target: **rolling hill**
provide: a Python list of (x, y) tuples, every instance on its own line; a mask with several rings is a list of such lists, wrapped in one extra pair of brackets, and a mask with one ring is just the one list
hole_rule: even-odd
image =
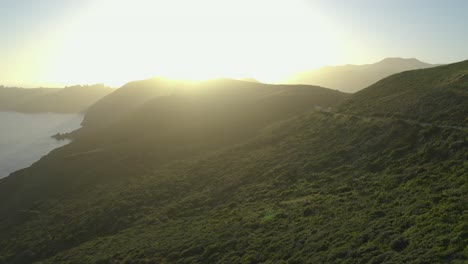
[[(228, 146), (249, 139), (263, 128), (276, 122), (293, 117), (298, 114), (312, 111), (318, 105), (325, 107), (333, 106), (345, 100), (348, 94), (313, 86), (270, 86), (232, 80), (213, 80), (178, 88), (179, 92), (170, 96), (162, 96), (157, 92), (155, 98), (142, 102), (137, 108), (132, 98), (136, 98), (150, 85), (155, 91), (159, 91), (159, 86), (153, 86), (154, 80), (140, 81), (138, 85), (125, 86), (98, 102), (87, 112), (82, 130), (77, 135), (77, 139), (65, 148), (62, 157), (92, 157), (91, 163), (101, 160), (104, 167), (115, 160), (133, 160), (131, 170), (156, 168), (161, 164), (195, 154), (201, 154), (207, 151)], [(86, 122), (87, 118), (103, 117), (103, 122), (113, 117), (96, 113), (94, 109), (104, 109), (103, 114), (119, 113), (117, 120), (104, 126)], [(118, 102), (119, 108), (113, 113), (106, 108), (122, 98), (122, 93), (127, 100)], [(0, 198), (16, 192), (14, 188), (0, 192)], [(128, 112), (118, 112), (126, 108)], [(8, 177), (14, 182), (16, 177)], [(10, 199), (10, 205), (15, 203)], [(126, 104), (133, 107), (128, 109)], [(42, 188), (47, 186), (34, 186)], [(32, 180), (28, 185), (33, 184)]]
[[(275, 85), (228, 79), (219, 79), (197, 82), (187, 82), (157, 78), (147, 80), (132, 82), (118, 89), (113, 93), (105, 97), (88, 109), (82, 125), (86, 129), (104, 127), (132, 113), (145, 104), (153, 100), (165, 101), (170, 100), (187, 100), (215, 106), (222, 108), (224, 104), (239, 107), (239, 111), (248, 114), (255, 114), (256, 109), (247, 109), (241, 111), (242, 104), (261, 105), (272, 108), (268, 111), (285, 112), (300, 108), (305, 109), (312, 109), (316, 107), (334, 107), (344, 100), (348, 95), (343, 93), (324, 88), (307, 85)], [(150, 114), (155, 111), (146, 111)]]
[(405, 71), (417, 69), (430, 68), (438, 65), (425, 63), (413, 58), (412, 59), (394, 58), (387, 58), (379, 62), (373, 64), (359, 65), (329, 66), (321, 68), (317, 70), (311, 70), (298, 73), (288, 78), (284, 83), (295, 83), (317, 85), (334, 89), (340, 90), (340, 91), (353, 93), (365, 88), (388, 76)]
[[(373, 115), (380, 108), (356, 103), (377, 95), (405, 89), (407, 93), (418, 93), (418, 85), (400, 86), (404, 79), (413, 83), (412, 75), (401, 73), (398, 81), (371, 87), (352, 96), (324, 88), (307, 86), (276, 86), (229, 80), (215, 80), (189, 85), (180, 83), (160, 86), (159, 81), (150, 80), (130, 84), (97, 102), (88, 113), (82, 131), (72, 143), (51, 153), (33, 165), (0, 181), (0, 263), (326, 263), (465, 263), (468, 259), (466, 248), (468, 241), (467, 208), (468, 130), (442, 126), (443, 119), (432, 125), (423, 125), (400, 118)], [(466, 62), (417, 72), (417, 79), (445, 83), (448, 72), (468, 70)], [(386, 108), (397, 102), (402, 108), (412, 100), (388, 100)], [(441, 93), (427, 93), (423, 100), (435, 101)], [(425, 112), (436, 119), (441, 108), (435, 107)], [(455, 101), (464, 100), (464, 92), (451, 93)], [(340, 111), (315, 111), (316, 106), (331, 107)], [(460, 81), (458, 91), (466, 91), (467, 85)]]
[(428, 69), (409, 71), (394, 75), (386, 78), (352, 96), (347, 102), (340, 106), (340, 111), (362, 115), (368, 115), (386, 117), (392, 117), (416, 120), (422, 122), (431, 122), (443, 124), (468, 126), (468, 61), (464, 61), (457, 63)]

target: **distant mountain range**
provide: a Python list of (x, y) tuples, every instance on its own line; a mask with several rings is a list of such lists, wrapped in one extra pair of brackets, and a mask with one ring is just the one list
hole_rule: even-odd
[(93, 85), (89, 86), (74, 86), (63, 88), (29, 88), (31, 89), (7, 87), (0, 86), (0, 111), (12, 111), (30, 113), (50, 112), (61, 113), (77, 113), (82, 112), (106, 95), (114, 91), (114, 89), (100, 85)]
[(328, 66), (315, 70), (311, 70), (300, 72), (288, 78), (284, 83), (308, 84), (321, 86), (346, 92), (354, 93), (371, 85), (380, 80), (393, 74), (409, 70), (421, 69), (433, 67), (438, 65), (426, 63), (413, 58), (409, 59), (397, 58), (387, 58), (374, 64), (358, 65)]

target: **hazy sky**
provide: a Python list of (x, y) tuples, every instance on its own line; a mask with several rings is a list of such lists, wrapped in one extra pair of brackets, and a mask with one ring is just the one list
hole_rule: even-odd
[(26, 86), (46, 85), (54, 86), (103, 82), (112, 85), (120, 85), (128, 81), (159, 75), (173, 78), (200, 79), (215, 77), (253, 77), (263, 81), (275, 81), (297, 71), (329, 65), (373, 63), (387, 57), (414, 57), (430, 63), (447, 63), (468, 59), (468, 0), (231, 0), (4, 0), (0, 0), (0, 84)]

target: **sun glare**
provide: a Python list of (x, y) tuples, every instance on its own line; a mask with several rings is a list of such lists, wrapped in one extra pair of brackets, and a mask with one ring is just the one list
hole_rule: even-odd
[(266, 82), (274, 82), (295, 71), (321, 66), (340, 54), (334, 53), (336, 42), (331, 25), (317, 12), (311, 16), (312, 8), (303, 1), (294, 1), (299, 4), (292, 5), (289, 1), (246, 1), (215, 1), (211, 0), (191, 1), (152, 1), (148, 0), (132, 1), (120, 1), (100, 0), (88, 6), (82, 14), (78, 14), (72, 23), (68, 24), (64, 33), (56, 34), (57, 51), (44, 69), (42, 76), (43, 81), (68, 84), (102, 82), (116, 87), (132, 80), (160, 76), (182, 79), (197, 80), (218, 77), (242, 78), (251, 77)]

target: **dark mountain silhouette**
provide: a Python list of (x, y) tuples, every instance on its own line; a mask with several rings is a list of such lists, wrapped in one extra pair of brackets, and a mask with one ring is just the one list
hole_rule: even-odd
[[(0, 263), (120, 263), (381, 263), (466, 263), (466, 180), (468, 152), (466, 129), (444, 126), (440, 119), (432, 125), (422, 125), (404, 118), (384, 117), (373, 114), (380, 108), (367, 106), (367, 99), (405, 89), (410, 94), (419, 92), (417, 85), (400, 86), (418, 80), (444, 83), (458, 75), (446, 75), (450, 72), (468, 70), (466, 62), (417, 72), (417, 80), (406, 72), (392, 77), (400, 80), (365, 90), (352, 96), (324, 88), (309, 86), (268, 85), (221, 79), (192, 84), (151, 80), (132, 83), (97, 102), (87, 114), (85, 126), (72, 143), (52, 152), (30, 167), (0, 180)], [(456, 92), (450, 94), (457, 102), (465, 99), (466, 85), (460, 82)], [(388, 100), (387, 109), (395, 102), (402, 108), (412, 100)], [(428, 93), (424, 100), (434, 101), (441, 93)], [(436, 118), (440, 107), (424, 113)]]
[(412, 59), (392, 58), (387, 58), (374, 64), (360, 65), (328, 66), (315, 70), (311, 70), (298, 73), (288, 78), (285, 82), (288, 83), (299, 83), (304, 84), (317, 85), (352, 93), (356, 92), (371, 85), (380, 80), (393, 74), (409, 70), (428, 68), (439, 65), (425, 63), (413, 58)]
[(20, 88), (10, 88), (0, 87), (0, 111), (11, 111), (31, 113), (49, 112), (66, 113), (76, 113), (85, 111), (87, 108), (106, 95), (114, 91), (112, 88), (105, 87), (104, 85), (94, 85), (90, 86), (74, 86), (61, 89), (45, 88), (26, 89)]

